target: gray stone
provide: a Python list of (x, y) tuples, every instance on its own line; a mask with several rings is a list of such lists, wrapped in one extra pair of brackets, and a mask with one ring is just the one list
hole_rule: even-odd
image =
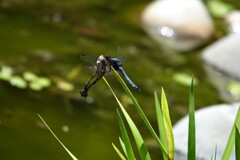
[(177, 0), (158, 0), (160, 1), (155, 1), (148, 5), (142, 14), (142, 18), (143, 26), (147, 33), (160, 44), (164, 47), (175, 50), (180, 51), (185, 51), (190, 50), (202, 44), (207, 42), (213, 33), (214, 29), (212, 20), (203, 4), (200, 0), (183, 0), (185, 1)]
[[(233, 125), (239, 104), (234, 103), (230, 105), (226, 104), (216, 105), (201, 109), (195, 112), (196, 134), (196, 155), (198, 159), (207, 160), (211, 159), (211, 157), (214, 153), (217, 144), (217, 159), (221, 159), (223, 153)], [(187, 160), (188, 132), (188, 114), (178, 122), (173, 128), (174, 135), (175, 139), (175, 160)], [(234, 155), (235, 157), (234, 151), (231, 157), (231, 160), (235, 160)]]
[(240, 34), (234, 34), (232, 33), (221, 39), (205, 49), (203, 52), (202, 56), (205, 62), (214, 67), (218, 70), (239, 80), (240, 80)]

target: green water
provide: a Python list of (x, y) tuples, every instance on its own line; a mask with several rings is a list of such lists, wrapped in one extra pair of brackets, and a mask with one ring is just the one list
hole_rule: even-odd
[[(0, 12), (0, 66), (10, 66), (14, 69), (14, 73), (20, 75), (25, 71), (30, 71), (36, 74), (54, 79), (62, 79), (74, 85), (74, 90), (69, 92), (58, 90), (54, 83), (51, 87), (38, 92), (30, 89), (19, 89), (4, 81), (0, 81), (0, 160), (39, 159), (71, 159), (49, 132), (42, 125), (37, 113), (43, 117), (52, 129), (75, 156), (82, 160), (99, 159), (119, 159), (112, 147), (112, 142), (119, 146), (118, 138), (120, 134), (116, 114), (117, 104), (107, 86), (101, 81), (89, 91), (89, 95), (95, 101), (90, 104), (83, 98), (78, 93), (93, 72), (81, 69), (83, 64), (78, 57), (82, 54), (94, 55), (107, 54), (116, 55), (118, 45), (126, 57), (125, 71), (141, 89), (141, 93), (131, 89), (155, 128), (156, 126), (153, 94), (155, 90), (160, 94), (161, 87), (164, 87), (169, 103), (173, 123), (187, 113), (188, 99), (188, 88), (177, 83), (172, 77), (174, 73), (181, 72), (196, 76), (200, 82), (195, 89), (197, 108), (221, 102), (217, 92), (207, 81), (200, 55), (201, 49), (188, 53), (171, 55), (167, 54), (153, 41), (147, 36), (141, 28), (139, 17), (141, 12), (148, 1), (110, 1), (104, 0), (86, 1), (46, 1), (12, 0), (8, 1), (1, 1)], [(107, 79), (134, 119), (147, 140), (150, 136), (136, 112), (128, 100), (124, 91), (113, 75), (108, 75)], [(68, 74), (74, 68), (78, 68), (79, 72), (74, 78), (68, 79)], [(155, 160), (160, 155), (154, 148), (150, 149)], [(70, 129), (66, 132), (62, 131), (64, 126)]]

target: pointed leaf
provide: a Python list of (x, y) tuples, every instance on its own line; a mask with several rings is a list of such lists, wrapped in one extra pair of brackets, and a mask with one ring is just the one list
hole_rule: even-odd
[(168, 156), (168, 154), (166, 150), (163, 146), (159, 138), (151, 125), (141, 108), (136, 99), (131, 92), (121, 77), (115, 69), (111, 67), (112, 70), (119, 81), (133, 102), (134, 105), (137, 111), (141, 117), (151, 134), (154, 139), (157, 143), (159, 147), (164, 154), (164, 155)]
[(240, 108), (239, 106), (238, 110), (236, 118), (235, 117), (235, 125), (234, 124), (230, 134), (230, 137), (229, 138), (223, 154), (222, 159), (222, 160), (226, 160), (230, 158), (235, 142), (235, 126), (236, 125), (239, 129), (240, 127)]
[(165, 94), (164, 90), (162, 87), (161, 102), (162, 109), (164, 124), (166, 132), (167, 144), (168, 144), (167, 149), (169, 156), (170, 159), (174, 159), (174, 138), (173, 133), (172, 126), (170, 118), (170, 114), (169, 113), (167, 100)]
[(215, 147), (214, 153), (211, 158), (211, 160), (216, 160), (217, 156), (217, 144)]
[(117, 147), (112, 143), (113, 147), (119, 156), (122, 160), (126, 160), (126, 159)]
[[(120, 114), (118, 110), (117, 111), (117, 115), (119, 123), (121, 134), (123, 139), (123, 143), (125, 148), (124, 149), (127, 156), (128, 160), (135, 160), (135, 157), (133, 151), (128, 135), (124, 124)], [(123, 148), (123, 145), (122, 146)]]
[(60, 140), (54, 133), (47, 124), (42, 117), (38, 114), (39, 117), (48, 129), (55, 138), (62, 146), (67, 152), (73, 160), (77, 160), (77, 159), (64, 145)]
[(195, 111), (194, 94), (193, 86), (194, 84), (194, 78), (192, 78), (192, 80), (189, 93), (189, 121), (188, 138), (188, 159), (192, 159), (192, 160), (196, 159), (196, 155), (195, 154), (196, 150), (195, 149), (195, 138), (196, 140), (195, 135)]
[[(155, 102), (155, 106), (157, 118), (158, 126), (160, 137), (160, 139), (165, 149), (167, 148), (167, 143), (166, 132), (165, 130), (163, 117), (162, 112), (160, 106), (160, 105), (156, 91), (154, 94)], [(164, 160), (168, 160), (168, 157), (163, 154), (163, 156)]]
[(103, 78), (105, 82), (108, 86), (113, 94), (123, 113), (126, 119), (131, 130), (137, 146), (138, 150), (140, 154), (141, 159), (144, 160), (151, 160), (151, 158), (144, 142), (139, 131), (138, 130), (136, 126), (124, 108), (119, 100), (116, 96), (112, 89), (104, 77)]
[(236, 160), (239, 160), (240, 158), (240, 134), (239, 130), (235, 124), (235, 148)]
[(127, 156), (126, 149), (125, 145), (121, 138), (122, 137), (119, 137), (119, 141), (122, 148), (126, 156)]

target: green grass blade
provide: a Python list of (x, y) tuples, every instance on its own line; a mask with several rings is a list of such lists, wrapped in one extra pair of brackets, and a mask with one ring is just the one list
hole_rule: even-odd
[(238, 127), (235, 125), (235, 151), (236, 157), (235, 155), (236, 159), (237, 160), (239, 160), (240, 158), (240, 135)]
[(211, 158), (211, 160), (216, 160), (217, 156), (217, 144), (215, 147), (214, 154)]
[(113, 94), (123, 113), (128, 123), (131, 130), (137, 146), (138, 150), (140, 154), (141, 159), (144, 160), (151, 160), (151, 158), (146, 146), (141, 136), (141, 135), (136, 126), (126, 111), (117, 97), (108, 83), (104, 77), (103, 78), (105, 82), (108, 86)]
[(195, 160), (196, 158), (196, 156), (195, 153), (196, 155), (195, 142), (196, 144), (195, 139), (196, 139), (195, 136), (195, 110), (194, 93), (194, 87), (193, 89), (194, 82), (194, 78), (192, 78), (192, 80), (189, 93), (189, 121), (188, 138), (188, 160)]
[[(165, 149), (166, 147), (167, 149), (167, 143), (166, 132), (165, 130), (163, 117), (162, 112), (160, 106), (160, 105), (156, 91), (154, 94), (155, 104), (156, 114), (157, 118), (158, 126), (160, 137), (160, 139)], [(164, 160), (168, 160), (168, 157), (163, 154), (163, 156)]]
[(151, 134), (154, 139), (157, 143), (159, 147), (166, 157), (167, 155), (168, 157), (168, 154), (166, 150), (163, 146), (159, 138), (154, 130), (151, 125), (141, 108), (136, 99), (133, 95), (129, 89), (126, 84), (118, 73), (115, 69), (111, 67), (115, 75), (123, 87), (126, 92), (129, 96), (133, 102), (134, 105), (141, 117)]
[(170, 118), (170, 114), (169, 113), (167, 100), (165, 94), (163, 87), (162, 89), (161, 100), (161, 104), (163, 116), (164, 125), (166, 133), (167, 144), (168, 144), (167, 146), (168, 156), (170, 160), (174, 159), (174, 138), (173, 133), (172, 126)]
[(122, 148), (126, 156), (127, 156), (126, 149), (125, 145), (122, 139), (120, 138), (122, 137), (119, 137), (119, 141)]
[(55, 138), (62, 146), (67, 152), (73, 160), (77, 160), (77, 159), (64, 145), (60, 140), (54, 133), (47, 124), (42, 117), (38, 114), (39, 117), (48, 129)]
[(230, 135), (229, 139), (228, 140), (227, 144), (222, 157), (222, 160), (227, 160), (230, 158), (235, 142), (235, 126), (236, 125), (239, 129), (240, 127), (240, 106), (238, 109), (237, 115), (235, 119), (235, 124), (232, 129)]
[(144, 142), (142, 137), (141, 136), (141, 135), (136, 126), (126, 111), (123, 107), (124, 106), (120, 106), (121, 109), (127, 121), (132, 132), (134, 138), (137, 145), (138, 151), (139, 149), (140, 156), (142, 160), (151, 160), (149, 153)]
[(121, 133), (123, 142), (124, 143), (124, 147), (123, 145), (121, 146), (125, 148), (125, 152), (127, 156), (128, 160), (135, 160), (135, 157), (133, 151), (128, 135), (124, 124), (120, 114), (118, 110), (117, 111), (117, 115), (119, 123)]
[(112, 145), (114, 149), (122, 160), (126, 160), (126, 159), (117, 147), (112, 143)]

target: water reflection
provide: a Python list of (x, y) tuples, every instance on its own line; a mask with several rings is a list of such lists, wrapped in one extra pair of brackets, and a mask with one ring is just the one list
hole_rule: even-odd
[(226, 74), (225, 74), (218, 70), (214, 67), (208, 64), (205, 64), (205, 68), (208, 76), (208, 78), (218, 91), (222, 99), (227, 102), (233, 102), (240, 101), (240, 81)]
[(175, 36), (175, 30), (174, 32), (173, 28), (166, 26), (162, 26), (164, 27), (158, 27), (157, 29), (157, 33), (158, 33), (164, 37), (169, 38), (175, 38), (174, 34)]
[(62, 15), (59, 13), (55, 13), (52, 17), (53, 22), (57, 23), (61, 22), (62, 18)]

